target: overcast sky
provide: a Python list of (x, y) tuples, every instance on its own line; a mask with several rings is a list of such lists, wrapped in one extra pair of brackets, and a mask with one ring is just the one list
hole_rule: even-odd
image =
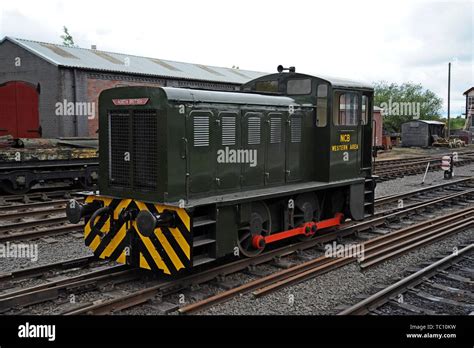
[(17, 0), (1, 2), (0, 7), (0, 37), (9, 36), (34, 40), (61, 43), (62, 25), (67, 25), (78, 46), (89, 48), (94, 43), (102, 50), (187, 62), (229, 67), (235, 65), (243, 69), (275, 73), (277, 65), (294, 66), (298, 72), (335, 76), (372, 82), (382, 80), (399, 83), (410, 81), (420, 83), (444, 99), (446, 112), (448, 62), (452, 61), (452, 115), (458, 115), (464, 111), (465, 98), (461, 94), (474, 84), (474, 0), (446, 1), (354, 1), (244, 0), (232, 1), (184, 0), (162, 1), (140, 0), (111, 1), (95, 0)]

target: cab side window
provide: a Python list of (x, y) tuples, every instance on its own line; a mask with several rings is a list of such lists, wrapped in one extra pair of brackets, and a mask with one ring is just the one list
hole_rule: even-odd
[(369, 113), (369, 100), (367, 96), (363, 94), (362, 99), (362, 113), (361, 124), (363, 125), (367, 125), (368, 121)]
[(319, 127), (325, 127), (327, 124), (327, 103), (328, 85), (326, 84), (319, 84), (317, 90), (317, 99), (316, 122), (316, 126)]
[(334, 108), (333, 121), (335, 125), (339, 125), (354, 126), (358, 124), (358, 115), (359, 111), (358, 106), (358, 94), (349, 92), (336, 92), (334, 100)]
[(311, 93), (311, 79), (292, 79), (287, 81), (287, 94), (290, 95), (306, 95)]

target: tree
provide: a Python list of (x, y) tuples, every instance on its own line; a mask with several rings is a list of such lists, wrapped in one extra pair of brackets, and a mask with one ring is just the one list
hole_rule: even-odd
[[(463, 129), (466, 121), (466, 119), (462, 116), (461, 115), (450, 119), (450, 129), (452, 130), (456, 130)], [(445, 121), (447, 122), (446, 118), (442, 120)]]
[(442, 107), (442, 99), (433, 92), (427, 89), (425, 90), (421, 84), (408, 83), (404, 83), (400, 85), (393, 83), (390, 84), (384, 81), (375, 83), (374, 105), (383, 108), (384, 124), (384, 128), (390, 132), (400, 132), (401, 124), (413, 119), (440, 120)]
[(64, 35), (62, 35), (60, 36), (63, 41), (63, 45), (69, 47), (75, 47), (74, 39), (73, 38), (70, 34), (67, 27), (65, 25), (63, 28)]

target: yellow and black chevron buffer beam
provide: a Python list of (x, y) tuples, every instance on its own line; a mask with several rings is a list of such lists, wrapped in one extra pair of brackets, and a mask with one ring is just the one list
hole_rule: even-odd
[(94, 253), (98, 258), (114, 260), (118, 262), (170, 275), (191, 267), (191, 252), (192, 238), (190, 226), (190, 217), (185, 209), (137, 201), (130, 199), (116, 199), (99, 196), (88, 196), (84, 206), (76, 202), (76, 208), (66, 210), (70, 219), (79, 221), (78, 216), (84, 216), (93, 211), (85, 225), (84, 232), (85, 243)]

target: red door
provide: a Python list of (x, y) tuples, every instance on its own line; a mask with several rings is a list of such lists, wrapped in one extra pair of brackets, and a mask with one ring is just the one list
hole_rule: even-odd
[(13, 81), (0, 86), (0, 136), (9, 134), (16, 138), (35, 138), (40, 137), (39, 118), (39, 102), (38, 93), (35, 87), (30, 84), (23, 82), (17, 82)]

